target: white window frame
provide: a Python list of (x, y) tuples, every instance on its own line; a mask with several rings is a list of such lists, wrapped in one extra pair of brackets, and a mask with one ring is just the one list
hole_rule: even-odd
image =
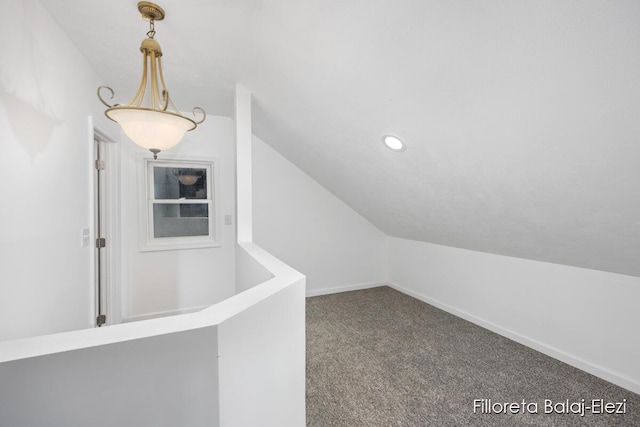
[[(219, 186), (218, 159), (203, 159), (165, 158), (155, 160), (148, 158), (142, 158), (139, 162), (139, 248), (140, 252), (192, 249), (221, 247), (218, 237), (219, 223)], [(153, 205), (160, 204), (208, 204), (208, 235), (204, 236), (154, 237), (154, 229)], [(153, 167), (186, 168), (207, 169), (207, 199), (155, 199)]]

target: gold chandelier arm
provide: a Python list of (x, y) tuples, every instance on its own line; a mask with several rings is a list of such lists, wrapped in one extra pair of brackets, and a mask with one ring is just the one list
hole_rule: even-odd
[(164, 103), (162, 107), (162, 111), (166, 111), (170, 103), (170, 101), (169, 92), (165, 89), (163, 89), (162, 94), (162, 99)]
[(195, 118), (197, 111), (201, 113), (202, 115), (202, 119), (198, 121), (195, 121), (196, 125), (198, 125), (202, 123), (206, 118), (206, 113), (202, 108), (198, 107), (194, 107), (192, 111)]
[(156, 109), (160, 109), (160, 100), (158, 84), (156, 63), (157, 59), (155, 52), (151, 51), (150, 53), (151, 71), (151, 108)]
[(109, 108), (112, 108), (113, 106), (105, 101), (102, 97), (100, 91), (103, 89), (107, 89), (111, 94), (109, 99), (113, 99), (114, 95), (114, 91), (110, 87), (103, 85), (104, 86), (99, 86), (97, 90), (97, 95), (99, 99), (103, 104)]
[(157, 58), (158, 66), (158, 73), (160, 80), (160, 81), (162, 88), (162, 99), (164, 103), (162, 110), (166, 111), (170, 103), (169, 93), (167, 89), (166, 90), (166, 85), (164, 80), (161, 60), (161, 56)]
[(130, 106), (137, 100), (136, 107), (140, 107), (142, 102), (144, 98), (144, 95), (146, 91), (147, 79), (147, 55), (143, 53), (143, 69), (141, 82), (135, 94), (127, 104), (124, 105)]

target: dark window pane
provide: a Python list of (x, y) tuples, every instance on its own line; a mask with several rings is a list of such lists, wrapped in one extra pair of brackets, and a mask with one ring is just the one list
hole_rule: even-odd
[(181, 168), (153, 166), (154, 180), (154, 195), (155, 199), (178, 199), (182, 198), (189, 199), (207, 199), (207, 168)]

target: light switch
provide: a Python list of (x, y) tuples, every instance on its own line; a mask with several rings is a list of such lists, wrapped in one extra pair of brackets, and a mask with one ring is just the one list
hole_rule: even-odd
[(86, 247), (89, 245), (90, 241), (90, 232), (89, 228), (85, 228), (81, 229), (81, 247)]
[(232, 225), (232, 215), (225, 215), (224, 219), (225, 225)]

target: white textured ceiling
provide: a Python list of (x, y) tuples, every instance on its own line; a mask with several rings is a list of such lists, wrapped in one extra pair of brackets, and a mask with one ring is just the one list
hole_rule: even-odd
[[(165, 77), (177, 106), (186, 111), (197, 104), (213, 114), (232, 115), (233, 88), (237, 80), (254, 93), (254, 132), (389, 235), (475, 250), (640, 276), (640, 1), (565, 0), (434, 0), (322, 0), (158, 0), (168, 17), (155, 26), (164, 51)], [(132, 93), (141, 73), (138, 46), (148, 27), (137, 14), (136, 1), (41, 0), (46, 7), (116, 93), (116, 102), (125, 102)], [(401, 154), (384, 149), (379, 138), (387, 132), (400, 135), (409, 148)]]

